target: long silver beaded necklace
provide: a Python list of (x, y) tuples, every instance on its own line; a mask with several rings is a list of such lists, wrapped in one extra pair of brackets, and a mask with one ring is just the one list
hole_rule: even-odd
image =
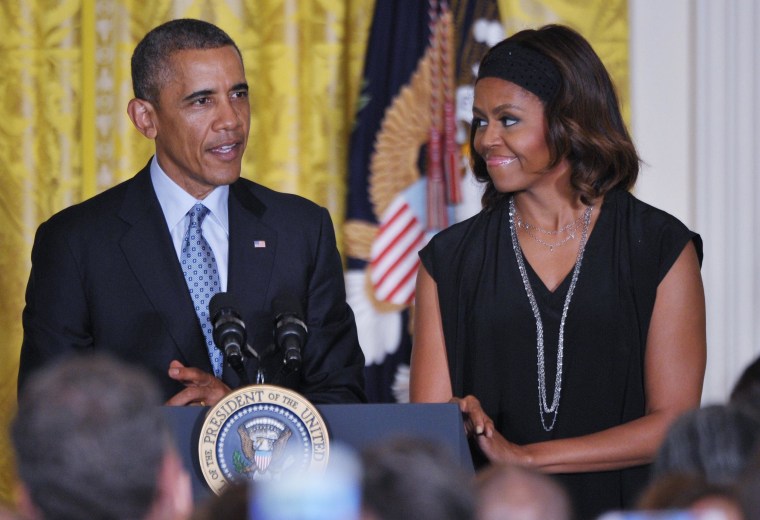
[[(529, 281), (523, 255), (518, 240), (515, 220), (516, 212), (513, 195), (509, 200), (508, 206), (509, 220), (512, 243), (518, 266), (529, 302), (536, 321), (538, 389), (540, 419), (544, 430), (548, 432), (552, 430), (557, 418), (561, 392), (563, 365), (564, 335), (565, 323), (569, 307), (578, 279), (587, 240), (593, 206), (588, 206), (583, 214), (583, 225), (579, 248), (570, 284), (564, 303), (560, 324), (558, 339), (557, 364), (554, 393), (550, 406), (547, 401), (544, 349), (543, 326), (539, 308)], [(551, 416), (551, 423), (547, 425), (546, 416)]]

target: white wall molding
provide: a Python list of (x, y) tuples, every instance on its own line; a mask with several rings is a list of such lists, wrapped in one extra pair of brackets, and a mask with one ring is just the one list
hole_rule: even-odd
[(760, 245), (760, 213), (755, 209), (760, 195), (760, 163), (757, 158), (757, 149), (760, 144), (760, 39), (757, 28), (760, 23), (760, 9), (754, 0), (734, 0), (723, 2), (697, 0), (695, 41), (695, 159), (697, 226), (705, 241), (705, 261), (703, 269), (708, 313), (708, 368), (703, 402), (719, 401), (725, 398), (739, 373), (760, 352)]
[(743, 368), (760, 353), (760, 211), (754, 209), (760, 199), (760, 160), (756, 151), (760, 146), (760, 30), (760, 4), (754, 0), (730, 0), (723, 2), (708, 0), (629, 0), (631, 36), (632, 131), (645, 165), (635, 191), (638, 197), (675, 215), (700, 234), (704, 241), (705, 260), (702, 271), (707, 301), (708, 365), (703, 396), (703, 403), (724, 401)]

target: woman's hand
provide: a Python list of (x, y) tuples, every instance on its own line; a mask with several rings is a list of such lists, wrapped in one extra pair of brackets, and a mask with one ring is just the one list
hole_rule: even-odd
[(481, 436), (492, 437), (495, 431), (494, 424), (490, 418), (484, 411), (478, 399), (471, 395), (462, 398), (452, 397), (449, 402), (458, 404), (460, 410), (464, 417), (464, 424), (468, 437), (477, 436)]
[(491, 436), (483, 435), (476, 437), (479, 447), (483, 453), (492, 463), (511, 464), (522, 466), (531, 466), (531, 460), (526, 449), (507, 440), (498, 431), (494, 430)]
[(481, 450), (491, 462), (514, 464), (525, 466), (529, 465), (530, 460), (524, 448), (508, 441), (495, 429), (493, 421), (484, 411), (478, 399), (471, 395), (461, 398), (452, 398), (450, 402), (457, 403), (464, 416), (465, 429), (469, 437), (475, 437)]

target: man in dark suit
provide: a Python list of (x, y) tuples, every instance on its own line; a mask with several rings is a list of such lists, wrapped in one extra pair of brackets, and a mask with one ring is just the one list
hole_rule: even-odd
[[(156, 154), (135, 177), (89, 200), (59, 212), (38, 228), (32, 253), (32, 266), (23, 314), (24, 336), (20, 359), (19, 388), (31, 371), (59, 356), (75, 352), (104, 350), (145, 367), (157, 377), (168, 405), (213, 405), (237, 385), (262, 381), (291, 387), (316, 403), (359, 402), (366, 400), (363, 388), (363, 355), (359, 346), (353, 314), (346, 302), (342, 268), (328, 211), (298, 196), (278, 193), (240, 177), (242, 156), (248, 139), (250, 112), (247, 85), (240, 51), (227, 34), (212, 24), (185, 19), (168, 22), (150, 31), (136, 48), (131, 61), (135, 97), (128, 105), (128, 115), (137, 129), (155, 143)], [(247, 330), (251, 356), (246, 356), (244, 371), (238, 373), (219, 361), (219, 351), (213, 344), (207, 298), (217, 290), (233, 296)], [(302, 363), (298, 371), (284, 371), (282, 351), (273, 344), (273, 303), (284, 298), (300, 305), (309, 335), (301, 351)], [(185, 264), (202, 262), (200, 285)], [(194, 210), (203, 215), (193, 221)], [(206, 284), (213, 289), (198, 293)]]

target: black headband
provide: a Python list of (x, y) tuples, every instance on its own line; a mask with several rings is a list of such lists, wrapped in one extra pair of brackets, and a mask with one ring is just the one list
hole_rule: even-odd
[(490, 50), (484, 58), (479, 68), (477, 80), (487, 77), (496, 77), (513, 83), (533, 93), (545, 102), (551, 101), (559, 89), (561, 82), (561, 77), (558, 69), (555, 64), (541, 53), (515, 43), (510, 42), (502, 44), (498, 44)]

